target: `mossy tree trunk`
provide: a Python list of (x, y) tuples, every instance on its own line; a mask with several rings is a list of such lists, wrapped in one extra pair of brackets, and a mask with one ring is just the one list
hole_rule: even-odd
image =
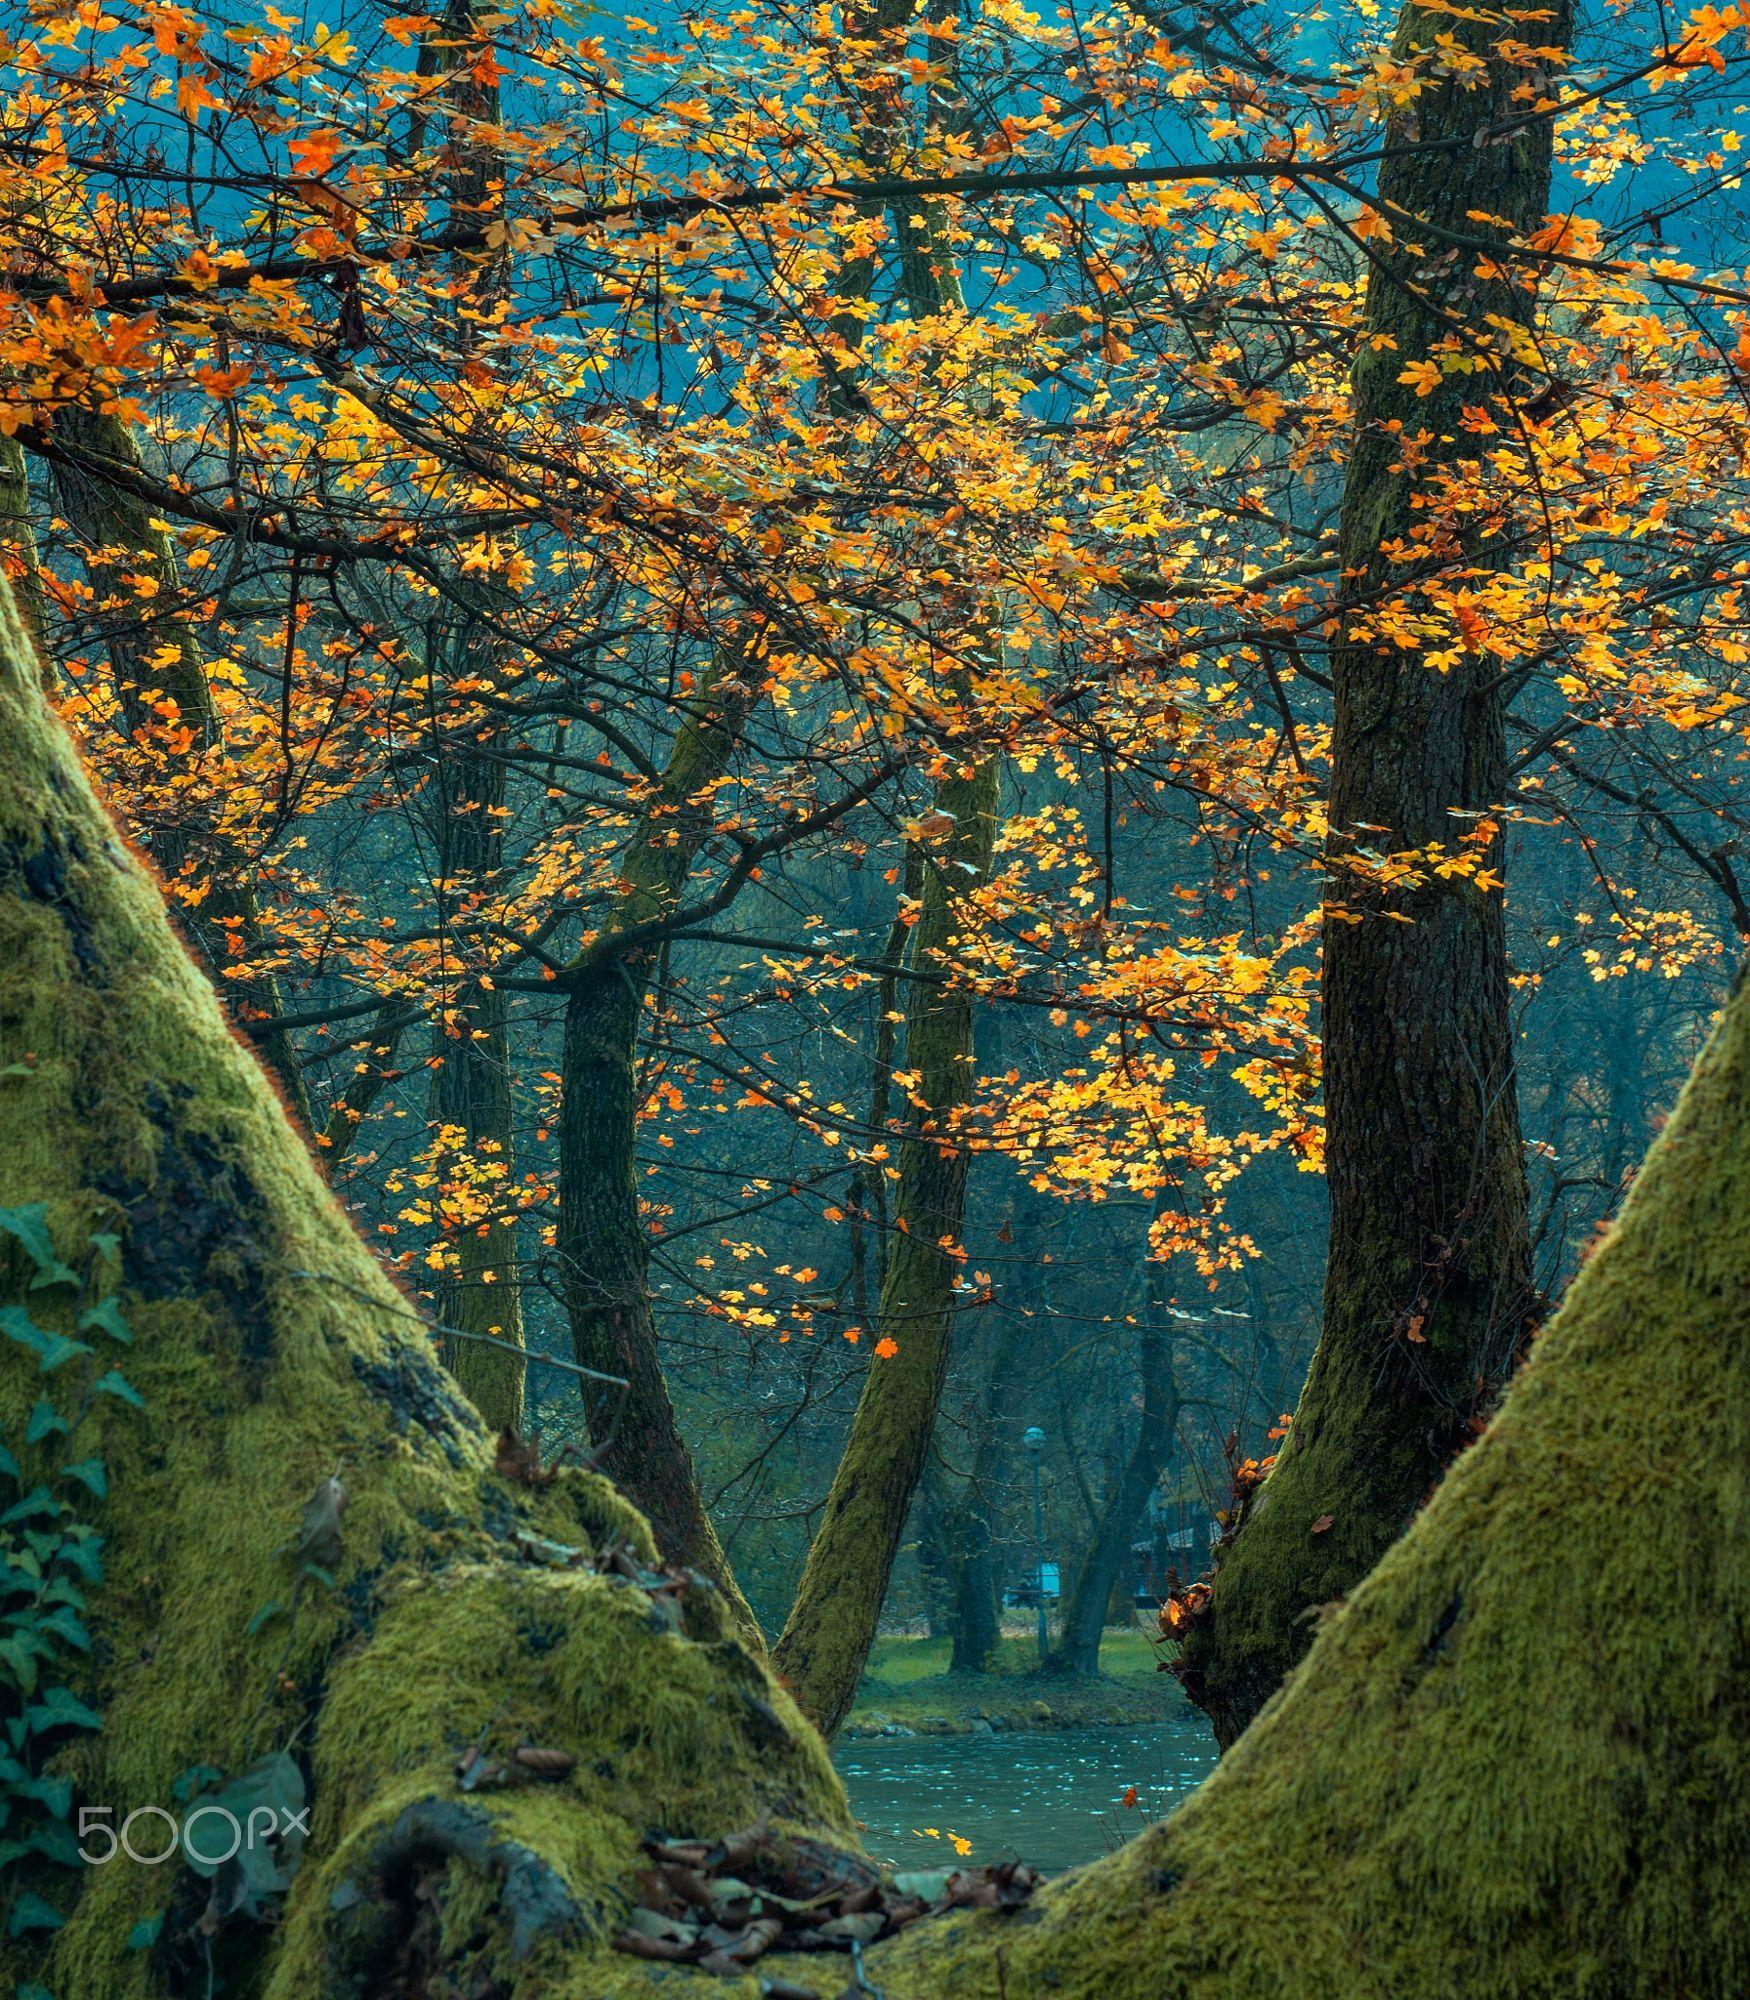
[(823, 1732), (832, 1735), (850, 1708), (875, 1630), (940, 1403), (958, 1304), (969, 1153), (954, 1121), (971, 1099), (974, 1076), (973, 999), (954, 966), (954, 946), (964, 926), (963, 900), (990, 876), (998, 798), (999, 758), (989, 754), (938, 779), (934, 809), (952, 823), (952, 833), (926, 862), (921, 909), (913, 932), (905, 1028), (905, 1060), (917, 1104), (900, 1152), (899, 1177), (874, 1334), (898, 1347), (888, 1359), (872, 1352), (858, 1408), (774, 1659), (786, 1683)]
[[(709, 1837), (757, 1818), (854, 1840), (824, 1752), (705, 1590), (684, 1592), (678, 1630), (646, 1589), (586, 1559), (618, 1542), (651, 1560), (646, 1529), (604, 1481), (570, 1471), (539, 1490), (500, 1479), (484, 1430), (324, 1186), (254, 1060), (236, 1043), (45, 709), (24, 635), (0, 593), (0, 1056), (0, 1094), (0, 1207), (36, 1202), (73, 1283), (43, 1273), (16, 1238), (0, 1246), (0, 1303), (71, 1336), (84, 1287), (112, 1294), (130, 1343), (45, 1373), (30, 1346), (0, 1342), (0, 1428), (26, 1486), (39, 1483), (107, 1537), (86, 1613), (94, 1646), (53, 1667), (103, 1726), (65, 1729), (49, 1761), (82, 1806), (178, 1808), (177, 1780), (198, 1764), (232, 1774), (283, 1751), (312, 1806), (301, 1867), (256, 1923), (183, 1866), (13, 1864), (2, 1894), (38, 1896), (60, 1928), (16, 1927), (0, 1946), (0, 1974), (85, 2000), (167, 2000), (206, 1988), (209, 1964), (265, 2000), (361, 2000), (397, 1989), (611, 2000), (682, 1990), (682, 1978), (606, 1948), (636, 1890), (644, 1828)], [(1494, 1421), (1372, 1576), (1327, 1620), (1281, 1697), (1174, 1818), (1044, 1892), (1022, 1923), (991, 1912), (927, 1923), (866, 1954), (864, 1979), (894, 2000), (1174, 1999), (1391, 2000), (1611, 2000), (1630, 1992), (1734, 2000), (1750, 1985), (1742, 1858), (1750, 1849), (1750, 1520), (1742, 1477), (1750, 1425), (1750, 997), (1735, 995), (1609, 1236), (1582, 1270)], [(464, 1788), (457, 1759), (476, 1745), (495, 1761), (522, 1742), (575, 1757), (557, 1781)], [(780, 1961), (709, 1992), (751, 2000), (764, 1973), (832, 1991), (817, 1959)], [(64, 1400), (78, 1433), (22, 1444), (35, 1404)], [(103, 1500), (55, 1469), (74, 1450), (107, 1466)], [(141, 1404), (84, 1392), (114, 1354)], [(338, 1473), (348, 1505), (311, 1511)], [(332, 1584), (299, 1568), (319, 1546)]]
[[(5, 1777), (10, 1841), (95, 1808), (156, 1810), (135, 1845), (156, 1852), (167, 1814), (187, 1814), (186, 1773), (205, 1765), (230, 1778), (273, 1756), (290, 1760), (311, 1802), (310, 1837), (282, 1919), (276, 1894), (257, 1923), (178, 1861), (74, 1868), (41, 1858), (7, 1863), (0, 1896), (19, 1928), (0, 1923), (0, 1984), (36, 1979), (61, 2000), (142, 2000), (207, 1991), (209, 1979), (274, 2000), (371, 2000), (393, 1989), (603, 1994), (644, 1981), (607, 1950), (652, 1824), (709, 1831), (759, 1815), (853, 1839), (825, 1754), (704, 1585), (665, 1600), (635, 1580), (659, 1560), (644, 1523), (604, 1479), (570, 1470), (537, 1487), (495, 1473), (490, 1435), (331, 1196), (254, 1057), (233, 1035), (167, 921), (157, 888), (96, 803), (67, 738), (44, 704), (25, 637), (0, 593), (0, 1210), (36, 1205), (73, 1282), (45, 1282), (18, 1237), (0, 1233), (0, 1438), (19, 1470), (0, 1472), (5, 1503), (42, 1488), (30, 1525), (101, 1532), (101, 1574), (80, 1572), (92, 1650), (61, 1646), (37, 1685), (69, 1685), (103, 1725), (39, 1729), (29, 1753), (71, 1785), (71, 1799), (25, 1799)], [(456, 1760), (472, 1744), (500, 1764), (523, 1742), (569, 1750), (576, 1766), (556, 1781), (463, 1789)], [(16, 1330), (29, 1323), (100, 1349), (47, 1370)], [(100, 1294), (128, 1342), (79, 1321)], [(112, 1363), (139, 1404), (93, 1386)], [(32, 1412), (46, 1402), (76, 1428), (43, 1432)], [(20, 1689), (16, 1659), (0, 1658), (7, 1711)], [(155, 1944), (129, 1948), (133, 1927), (162, 1915)], [(76, 1456), (104, 1496), (57, 1468)], [(0, 1528), (11, 1563), (23, 1528)]]
[[(1414, 608), (1416, 574), (1507, 561), (1521, 540), (1464, 409), (1490, 403), (1509, 436), (1528, 388), (1521, 362), (1488, 324), (1529, 325), (1536, 287), (1524, 264), (1484, 266), (1440, 231), (1495, 242), (1536, 229), (1549, 206), (1550, 121), (1522, 122), (1550, 81), (1535, 50), (1502, 54), (1500, 17), (1459, 18), (1409, 5), (1398, 23), (1398, 58), (1423, 56), (1449, 34), (1481, 65), (1430, 85), (1388, 121), (1377, 195), (1395, 240), (1376, 247), (1353, 386), (1355, 434), (1340, 525), (1347, 627), (1336, 655), (1322, 1011), (1331, 1227), (1322, 1334), (1288, 1439), (1260, 1495), (1220, 1558), (1209, 1606), (1185, 1641), (1186, 1683), (1226, 1745), (1243, 1729), (1310, 1640), (1309, 1611), (1351, 1589), (1396, 1537), (1516, 1365), (1534, 1310), (1501, 890), (1427, 871), (1425, 887), (1383, 890), (1350, 863), (1357, 850), (1469, 849), (1500, 883), (1501, 839), (1475, 840), (1508, 790), (1501, 671), (1487, 651), (1467, 651), (1444, 672), (1380, 632)], [(1439, 359), (1457, 328), (1460, 360), (1484, 359), (1486, 373), (1445, 372), (1430, 395), (1397, 378), (1412, 364)], [(1565, 4), (1538, 25), (1535, 44), (1564, 46), (1571, 26)]]
[[(91, 576), (97, 602), (96, 620), (110, 659), (123, 725), (150, 770), (150, 789), (166, 789), (180, 755), (198, 759), (217, 745), (222, 730), (200, 642), (179, 609), (184, 585), (171, 536), (127, 482), (143, 471), (134, 438), (120, 420), (71, 405), (58, 411), (49, 441), (56, 496)], [(240, 980), (228, 976), (240, 947), (244, 959), (262, 948), (256, 899), (238, 856), (221, 837), (208, 810), (177, 803), (156, 808), (143, 830), (146, 848), (169, 883), (189, 890), (178, 898), (178, 916), (209, 967), (216, 984), (260, 1048), (296, 1116), (308, 1128), (311, 1113), (297, 1053), (288, 1034), (274, 1025), (283, 1011), (279, 981), (271, 971), (259, 970)], [(167, 748), (165, 703), (189, 735), (186, 753)], [(130, 571), (144, 579), (144, 592), (127, 581)]]

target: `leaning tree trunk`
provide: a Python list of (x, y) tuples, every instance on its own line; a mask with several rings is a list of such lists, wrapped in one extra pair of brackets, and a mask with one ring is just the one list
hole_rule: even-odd
[[(0, 1427), (30, 1508), (7, 1510), (7, 1556), (34, 1534), (57, 1600), (10, 1575), (4, 1614), (52, 1648), (38, 1700), (22, 1698), (19, 1647), (0, 1656), (27, 1777), (0, 1776), (25, 1855), (7, 1860), (0, 1975), (83, 2000), (178, 2000), (215, 1982), (271, 2000), (351, 2000), (436, 1991), (617, 2000), (685, 1990), (680, 1972), (613, 1955), (606, 1942), (637, 1894), (644, 1829), (708, 1837), (756, 1819), (854, 1840), (822, 1747), (735, 1634), (714, 1593), (638, 1573), (653, 1553), (643, 1525), (600, 1479), (568, 1470), (543, 1487), (504, 1483), (481, 1426), (316, 1173), (257, 1065), (232, 1037), (44, 707), (22, 632), (0, 591), (0, 1347)], [(1750, 1524), (1741, 1478), (1750, 1434), (1750, 997), (1736, 995), (1626, 1203), (1490, 1426), (1373, 1575), (1328, 1619), (1282, 1697), (1175, 1818), (1045, 1892), (1021, 1923), (992, 1912), (921, 1925), (867, 1954), (857, 1983), (896, 2000), (1153, 2000), (1325, 2000), (1612, 2000), (1628, 1992), (1733, 2000), (1750, 1986), (1741, 1867), (1750, 1846)], [(72, 1811), (187, 1813), (201, 1796), (310, 1809), (310, 1839), (213, 1883), (181, 1863), (59, 1866)], [(817, 1957), (762, 1963), (757, 1973), (830, 1993), (844, 1976)], [(563, 1752), (549, 1781), (509, 1782), (519, 1744)], [(157, 1853), (163, 1821), (148, 1819), (134, 1843)], [(708, 1991), (753, 2000), (755, 1976)]]
[(786, 1625), (773, 1655), (781, 1676), (825, 1734), (832, 1735), (851, 1706), (875, 1631), (941, 1399), (958, 1299), (969, 1153), (953, 1122), (973, 1093), (973, 1000), (952, 960), (964, 895), (987, 881), (993, 852), (1000, 758), (987, 752), (976, 764), (945, 775), (936, 786), (936, 811), (952, 820), (953, 832), (926, 867), (923, 899), (914, 934), (905, 1028), (905, 1060), (923, 1107), (902, 1142), (893, 1234), (887, 1248), (875, 1332), (898, 1347), (887, 1359), (872, 1352), (862, 1393)]
[[(1417, 612), (1414, 576), (1509, 560), (1518, 540), (1464, 408), (1492, 402), (1504, 434), (1519, 432), (1520, 363), (1488, 323), (1529, 324), (1536, 300), (1524, 264), (1475, 266), (1478, 252), (1452, 253), (1445, 231), (1500, 242), (1542, 223), (1551, 191), (1550, 121), (1519, 124), (1547, 79), (1538, 49), (1498, 52), (1499, 16), (1460, 17), (1409, 6), (1399, 24), (1396, 54), (1406, 61), (1449, 35), (1482, 61), (1474, 79), (1438, 81), (1389, 119), (1377, 198), (1396, 239), (1373, 264), (1354, 382), (1355, 435), (1340, 523), (1347, 629), (1335, 655), (1328, 898), (1324, 937), (1323, 1020), (1331, 1226), (1322, 1334), (1288, 1440), (1254, 1506), (1221, 1556), (1209, 1604), (1185, 1640), (1186, 1684), (1226, 1745), (1243, 1729), (1311, 1639), (1310, 1611), (1351, 1589), (1397, 1536), (1512, 1370), (1529, 1330), (1533, 1300), (1497, 836), (1475, 840), (1508, 791), (1499, 664), (1480, 649), (1440, 671), (1397, 642)], [(1356, 863), (1357, 851), (1425, 852), (1431, 845), (1474, 853), (1493, 885), (1423, 869), (1421, 887), (1380, 889)], [(1416, 364), (1436, 367), (1455, 324), (1482, 343), (1494, 376), (1450, 372), (1418, 396)], [(1570, 25), (1562, 5), (1531, 39), (1562, 46)], [(1413, 471), (1404, 438), (1427, 439)]]
[[(173, 614), (184, 587), (173, 541), (130, 483), (143, 470), (134, 438), (120, 420), (71, 405), (58, 411), (49, 440), (56, 495), (91, 574), (98, 601), (97, 619), (110, 657), (122, 720), (137, 748), (149, 759), (155, 786), (180, 775), (156, 735), (163, 725), (155, 705), (168, 701), (189, 733), (191, 753), (197, 758), (218, 743), (221, 725), (199, 640), (186, 620)], [(239, 858), (219, 840), (204, 806), (191, 815), (181, 803), (154, 811), (142, 831), (146, 848), (173, 888), (186, 875), (207, 880), (204, 890), (178, 899), (178, 915), (205, 960), (220, 991), (258, 1042), (291, 1108), (307, 1128), (311, 1117), (297, 1052), (288, 1034), (275, 1025), (282, 1011), (279, 981), (271, 971), (254, 971), (241, 980), (228, 976), (237, 945), (247, 954), (259, 944), (259, 918), (253, 889), (238, 873)], [(122, 576), (135, 565), (151, 591), (137, 597)]]

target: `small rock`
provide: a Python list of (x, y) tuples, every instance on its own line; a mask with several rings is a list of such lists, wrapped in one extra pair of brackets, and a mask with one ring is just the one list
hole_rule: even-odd
[(971, 1718), (967, 1726), (967, 1734), (984, 1734), (993, 1733), (993, 1723), (981, 1714)]

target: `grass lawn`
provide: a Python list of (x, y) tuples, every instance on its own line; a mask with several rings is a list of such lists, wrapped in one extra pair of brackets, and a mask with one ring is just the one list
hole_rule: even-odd
[[(946, 1677), (951, 1648), (949, 1640), (883, 1635), (875, 1639), (864, 1677), (894, 1690), (923, 1679)], [(1111, 1627), (1102, 1636), (1099, 1665), (1103, 1676), (1154, 1675), (1159, 1655), (1139, 1628)], [(995, 1675), (1032, 1674), (1037, 1668), (1037, 1646), (1030, 1631), (1024, 1636), (1008, 1634), (1001, 1639), (993, 1666)]]
[(1159, 1671), (1160, 1656), (1140, 1629), (1114, 1627), (1103, 1636), (1098, 1681), (1040, 1676), (1033, 1633), (1005, 1633), (990, 1672), (980, 1675), (948, 1674), (949, 1641), (892, 1635), (878, 1637), (846, 1729), (851, 1734), (879, 1733), (891, 1727), (924, 1734), (957, 1733), (987, 1725), (993, 1728), (1053, 1728), (1152, 1722), (1182, 1711), (1186, 1701), (1174, 1677)]

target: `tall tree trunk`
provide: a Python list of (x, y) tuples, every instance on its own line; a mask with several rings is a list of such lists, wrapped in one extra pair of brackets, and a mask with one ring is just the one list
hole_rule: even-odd
[[(1423, 887), (1381, 890), (1351, 865), (1358, 848), (1389, 852), (1459, 847), (1505, 799), (1507, 763), (1499, 666), (1480, 650), (1440, 672), (1380, 630), (1415, 590), (1402, 550), (1417, 545), (1423, 570), (1508, 560), (1519, 538), (1510, 519), (1455, 514), (1450, 494), (1418, 506), (1447, 477), (1471, 504), (1492, 490), (1464, 406), (1492, 400), (1475, 373), (1448, 373), (1423, 397), (1400, 374), (1433, 356), (1455, 325), (1489, 346), (1498, 422), (1513, 435), (1520, 366), (1487, 319), (1529, 325), (1536, 299), (1522, 266), (1480, 277), (1438, 230), (1501, 240), (1540, 225), (1550, 198), (1550, 122), (1519, 123), (1548, 79), (1535, 50), (1502, 55), (1500, 17), (1460, 18), (1410, 5), (1400, 20), (1395, 49), (1406, 60), (1450, 36), (1482, 66), (1436, 82), (1388, 119), (1378, 199), (1395, 237), (1372, 268), (1353, 387), (1355, 433), (1340, 522), (1344, 588), (1352, 606), (1336, 655), (1323, 1013), (1331, 1230), (1322, 1333), (1289, 1437), (1256, 1501), (1221, 1556), (1207, 1610), (1186, 1635), (1185, 1683), (1227, 1745), (1240, 1733), (1311, 1640), (1310, 1610), (1349, 1591), (1398, 1535), (1512, 1371), (1534, 1312), (1501, 892), (1432, 873)], [(1565, 46), (1570, 20), (1561, 5), (1532, 39)], [(1503, 861), (1498, 835), (1478, 853), (1498, 882)], [(1406, 440), (1420, 438), (1426, 452), (1410, 470)]]
[(626, 1382), (624, 1391), (588, 1402), (597, 1463), (644, 1512), (666, 1556), (701, 1571), (723, 1591), (744, 1633), (761, 1644), (757, 1620), (737, 1587), (700, 1493), (691, 1453), (678, 1425), (659, 1357), (658, 1334), (649, 1288), (649, 1245), (639, 1208), (637, 1038), (659, 946), (641, 928), (673, 910), (711, 820), (706, 789), (725, 771), (752, 696), (737, 672), (764, 679), (758, 661), (724, 645), (700, 693), (700, 708), (675, 738), (667, 767), (622, 862), (620, 906), (568, 972), (561, 1070), (559, 1257), (574, 1348), (580, 1364)]
[(898, 1346), (889, 1359), (872, 1354), (859, 1403), (793, 1605), (773, 1659), (810, 1718), (830, 1736), (848, 1712), (868, 1653), (940, 1403), (956, 1309), (955, 1283), (961, 1271), (968, 1153), (954, 1129), (955, 1116), (970, 1100), (973, 1081), (973, 998), (952, 971), (952, 946), (962, 926), (960, 898), (989, 879), (997, 811), (999, 759), (986, 754), (976, 764), (945, 775), (936, 786), (936, 810), (952, 819), (953, 833), (927, 864), (906, 1006), (905, 1059), (923, 1106), (902, 1143), (893, 1233), (888, 1246), (875, 1333)]
[[(484, 1203), (486, 1219), (463, 1218), (446, 1247), (456, 1260), (433, 1290), (439, 1319), (448, 1329), (444, 1357), (491, 1428), (519, 1430), (522, 1419), (526, 1370), (516, 1223), (509, 1206), (515, 1163), (509, 1030), (505, 996), (485, 969), (491, 955), (464, 934), (453, 984), (436, 1015), (431, 1109), (440, 1169), (451, 1154), (464, 1182), (456, 1197), (470, 1209)], [(498, 683), (507, 648), (492, 630), (493, 590), (464, 576), (461, 596), (469, 607), (440, 650), (461, 714), (442, 718), (432, 737), (433, 771), (428, 791), (437, 863), (437, 918), (448, 942), (493, 893), (502, 864), (506, 783), (503, 734), (485, 717), (469, 718), (471, 688)], [(430, 51), (448, 72), (441, 97), (448, 119), (444, 188), (451, 223), (464, 227), (503, 214), (503, 163), (496, 137), (501, 112), (490, 20), (477, 17), (476, 0), (447, 0), (442, 28)], [(502, 255), (456, 260), (456, 288), (474, 316), (487, 313), (506, 296), (507, 264)], [(452, 331), (459, 351), (474, 350), (476, 319), (463, 313)]]
[[(56, 414), (51, 461), (57, 497), (90, 571), (125, 728), (164, 779), (171, 774), (167, 753), (156, 740), (163, 722), (154, 705), (168, 700), (191, 735), (190, 751), (197, 759), (218, 744), (220, 723), (199, 642), (187, 621), (174, 615), (183, 586), (172, 538), (126, 481), (143, 470), (134, 438), (117, 419), (71, 405)], [(268, 970), (238, 980), (226, 976), (239, 946), (245, 959), (261, 944), (255, 892), (206, 814), (180, 808), (155, 815), (143, 832), (148, 852), (173, 888), (187, 875), (206, 880), (205, 890), (177, 903), (178, 917), (208, 965), (220, 993), (248, 1027), (299, 1122), (309, 1129), (309, 1105), (296, 1050), (286, 1032), (273, 1026), (283, 1011), (278, 979)], [(150, 595), (136, 595), (122, 575), (131, 566), (148, 582)]]
[[(653, 1975), (609, 1943), (650, 1864), (638, 1844), (649, 1825), (705, 1840), (767, 1817), (849, 1847), (856, 1836), (822, 1748), (705, 1592), (646, 1589), (620, 1558), (655, 1559), (644, 1525), (603, 1480), (570, 1470), (537, 1488), (495, 1474), (487, 1435), (342, 1213), (166, 923), (153, 883), (120, 844), (44, 705), (25, 636), (0, 590), (0, 1205), (24, 1232), (0, 1238), (0, 1429), (31, 1507), (0, 1534), (44, 1533), (54, 1579), (77, 1585), (90, 1651), (55, 1635), (45, 1679), (93, 1712), (24, 1698), (16, 1647), (0, 1658), (31, 1791), (11, 1777), (0, 1976), (88, 2000), (173, 2000), (214, 1981), (273, 2000), (360, 2000), (398, 1990), (648, 1995)], [(1043, 1892), (1023, 1923), (991, 1912), (922, 1924), (866, 1953), (861, 1982), (896, 2000), (1356, 1995), (1356, 2000), (1608, 2000), (1632, 1992), (1734, 2000), (1750, 1986), (1741, 1890), (1750, 1830), (1750, 1532), (1742, 1492), (1750, 1416), (1750, 996), (1737, 992), (1625, 1204), (1491, 1424), (1373, 1575), (1321, 1627), (1303, 1669), (1211, 1781), (1169, 1821)], [(310, 1812), (300, 1866), (215, 1884), (184, 1865), (57, 1864), (76, 1809), (112, 1826), (151, 1805), (134, 1844), (193, 1807), (182, 1779), (198, 1764)], [(526, 1743), (573, 1759), (549, 1782), (477, 1783)], [(771, 1973), (828, 1992), (819, 1956), (777, 1959)], [(98, 1349), (45, 1371), (45, 1328)], [(101, 1533), (101, 1579), (61, 1553)], [(43, 1401), (77, 1427), (69, 1438), (32, 1423)], [(138, 1400), (90, 1392), (115, 1368)], [(6, 1616), (35, 1589), (13, 1564)], [(60, 1467), (103, 1465), (102, 1494)]]
[(1139, 1341), (1140, 1414), (1134, 1444), (1104, 1504), (1097, 1528), (1080, 1564), (1063, 1613), (1059, 1641), (1048, 1664), (1049, 1671), (1092, 1677), (1098, 1674), (1100, 1643), (1112, 1591), (1127, 1558), (1134, 1529), (1170, 1455), (1180, 1404), (1172, 1334), (1161, 1264), (1151, 1258), (1146, 1267), (1145, 1310)]
[[(446, 1247), (456, 1261), (433, 1288), (437, 1318), (450, 1332), (445, 1341), (445, 1360), (492, 1429), (521, 1428), (525, 1371), (524, 1338), (516, 1223), (511, 1207), (515, 1159), (509, 1030), (505, 996), (489, 975), (466, 963), (457, 970), (449, 1004), (438, 1008), (435, 1027), (430, 1107), (440, 1173), (454, 1156), (467, 1184)], [(490, 894), (501, 865), (505, 768), (496, 731), (474, 745), (449, 739), (437, 751), (430, 798), (437, 862), (440, 925)], [(463, 958), (476, 958), (476, 946), (463, 942)], [(477, 1221), (471, 1209), (482, 1204), (487, 1213)]]

